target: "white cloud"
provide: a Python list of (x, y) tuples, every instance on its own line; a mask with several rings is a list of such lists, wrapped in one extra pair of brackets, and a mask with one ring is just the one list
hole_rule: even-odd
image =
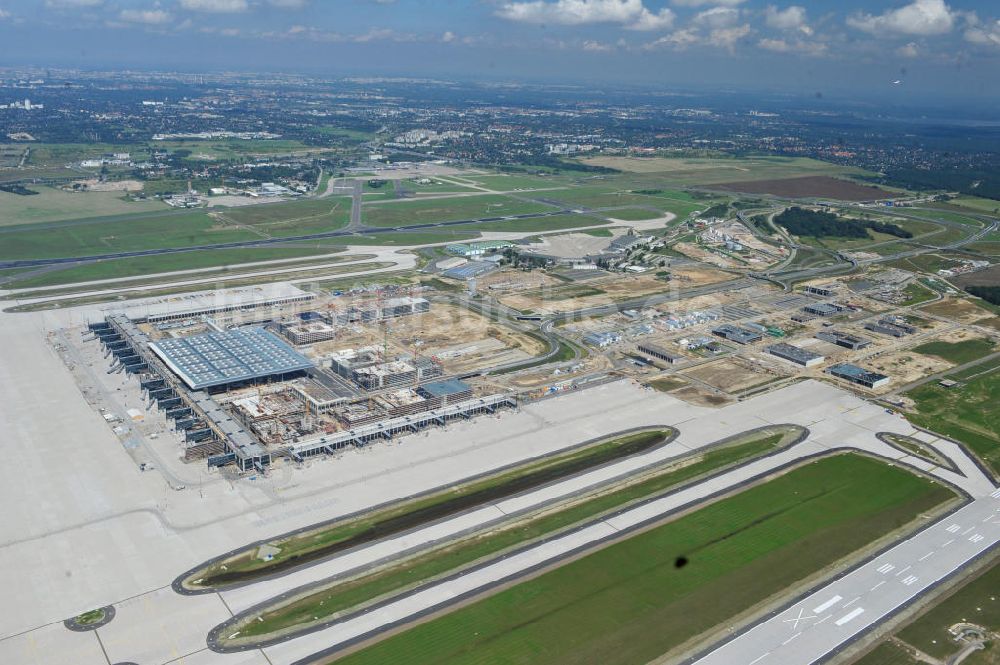
[(806, 8), (793, 5), (782, 10), (773, 5), (770, 5), (765, 8), (765, 22), (767, 26), (778, 30), (789, 31), (798, 31), (808, 35), (813, 32), (807, 22)]
[(981, 24), (978, 20), (970, 21), (970, 26), (965, 30), (964, 37), (967, 42), (978, 45), (1000, 47), (1000, 20), (985, 24)]
[(497, 15), (508, 20), (527, 23), (540, 24), (579, 25), (605, 23), (617, 24), (630, 29), (641, 30), (653, 30), (670, 28), (674, 20), (674, 13), (666, 7), (657, 12), (653, 12), (646, 8), (642, 0), (532, 0), (525, 2), (508, 2), (497, 9)]
[(914, 42), (910, 42), (896, 49), (896, 54), (902, 57), (909, 58), (916, 58), (921, 54), (918, 45)]
[(763, 49), (774, 52), (781, 53), (797, 53), (814, 56), (824, 55), (827, 51), (828, 46), (824, 43), (799, 39), (790, 40), (784, 39), (764, 38), (758, 41), (758, 46)]
[(237, 13), (246, 11), (249, 7), (247, 0), (180, 0), (181, 7), (188, 10), (213, 13)]
[(671, 48), (675, 50), (683, 50), (689, 47), (700, 43), (701, 38), (695, 30), (689, 29), (681, 29), (643, 45), (643, 50), (654, 50), (662, 48)]
[(167, 12), (159, 9), (141, 10), (133, 9), (123, 9), (119, 15), (119, 19), (124, 22), (151, 25), (161, 25), (169, 23), (172, 19), (171, 15)]
[(726, 7), (715, 7), (698, 13), (693, 19), (693, 22), (698, 25), (714, 29), (727, 28), (735, 25), (739, 22), (740, 14), (740, 10)]
[(909, 4), (878, 15), (859, 13), (848, 17), (847, 24), (853, 28), (874, 34), (887, 32), (905, 35), (934, 35), (950, 32), (957, 16), (943, 0), (915, 0)]
[(583, 50), (591, 52), (609, 52), (614, 50), (614, 46), (604, 43), (592, 40), (588, 40), (583, 42), (582, 46)]
[(662, 30), (669, 29), (673, 25), (675, 18), (675, 14), (668, 8), (663, 8), (655, 14), (644, 7), (638, 18), (626, 27), (633, 30), (645, 31)]
[(736, 44), (751, 33), (751, 29), (748, 23), (740, 26), (721, 29), (712, 30), (709, 34), (707, 41), (709, 45), (726, 50), (732, 53), (735, 49)]
[(700, 7), (708, 5), (719, 6), (728, 6), (730, 7), (742, 4), (746, 0), (671, 0), (675, 6), (690, 7)]
[(290, 9), (300, 9), (304, 7), (308, 4), (308, 0), (268, 0), (268, 4), (269, 4), (275, 7)]

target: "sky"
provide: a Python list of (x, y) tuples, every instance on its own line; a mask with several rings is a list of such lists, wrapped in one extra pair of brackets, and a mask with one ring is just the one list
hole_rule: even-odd
[(607, 83), (784, 90), (835, 90), (877, 94), (944, 94), (954, 99), (1000, 96), (1000, 2), (993, 0), (798, 0), (799, 4), (757, 0), (0, 0), (0, 64), (125, 69), (284, 71), (331, 75), (382, 75), (603, 84)]

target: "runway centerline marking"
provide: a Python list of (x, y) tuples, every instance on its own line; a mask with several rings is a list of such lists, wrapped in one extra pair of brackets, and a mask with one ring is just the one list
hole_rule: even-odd
[(800, 631), (789, 638), (783, 642), (782, 641), (782, 646), (784, 646), (790, 643), (800, 636), (803, 633)]
[(925, 554), (917, 560), (921, 562), (933, 556), (934, 552), (932, 551)]

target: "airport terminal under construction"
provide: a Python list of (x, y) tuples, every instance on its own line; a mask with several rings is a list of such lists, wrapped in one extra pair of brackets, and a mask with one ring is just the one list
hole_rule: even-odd
[[(209, 467), (235, 466), (241, 473), (264, 472), (278, 457), (300, 463), (306, 457), (333, 453), (347, 446), (362, 446), (377, 439), (391, 439), (396, 435), (518, 405), (517, 394), (506, 392), (490, 394), (446, 373), (438, 360), (417, 356), (391, 356), (386, 346), (343, 349), (319, 359), (306, 357), (277, 335), (279, 331), (295, 344), (300, 326), (259, 318), (222, 325), (210, 317), (231, 308), (208, 308), (164, 319), (115, 313), (88, 324), (86, 334), (103, 345), (105, 358), (112, 358), (108, 374), (124, 372), (136, 378), (149, 410), (156, 406), (182, 439), (184, 461), (206, 460)], [(338, 315), (299, 311), (296, 318), (305, 325), (321, 321), (332, 330), (360, 319), (368, 323), (429, 311), (429, 302), (419, 298), (399, 298), (359, 308), (353, 305)], [(242, 307), (241, 315), (254, 308)]]

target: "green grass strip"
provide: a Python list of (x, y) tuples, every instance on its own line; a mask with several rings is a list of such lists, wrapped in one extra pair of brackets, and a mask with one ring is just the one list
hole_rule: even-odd
[[(847, 454), (821, 459), (673, 521), (633, 536), (338, 660), (341, 665), (361, 665), (404, 662), (409, 665), (511, 663), (635, 665), (647, 663), (901, 527), (910, 524), (919, 515), (955, 497), (943, 487), (878, 460)], [(678, 568), (677, 557), (685, 557), (690, 563)]]
[(670, 466), (643, 480), (621, 489), (601, 488), (603, 493), (559, 511), (536, 515), (525, 520), (515, 520), (502, 527), (486, 531), (403, 561), (369, 575), (330, 585), (291, 602), (285, 601), (271, 609), (238, 619), (235, 625), (230, 624), (218, 632), (224, 636), (240, 631), (238, 642), (245, 645), (248, 637), (268, 638), (285, 629), (319, 623), (331, 616), (387, 594), (456, 570), (481, 559), (544, 537), (635, 501), (648, 497), (727, 466), (766, 454), (791, 441), (802, 430), (776, 427), (733, 440), (725, 446), (685, 460), (674, 460)]
[(648, 450), (668, 440), (677, 433), (669, 428), (641, 432), (612, 438), (563, 454), (558, 454), (417, 499), (398, 503), (362, 516), (271, 541), (281, 551), (268, 561), (256, 557), (257, 545), (251, 546), (232, 558), (214, 562), (206, 568), (189, 575), (184, 584), (189, 588), (209, 588), (249, 581), (271, 573), (288, 570), (347, 549), (393, 535), (454, 514), (514, 495), (562, 478)]

